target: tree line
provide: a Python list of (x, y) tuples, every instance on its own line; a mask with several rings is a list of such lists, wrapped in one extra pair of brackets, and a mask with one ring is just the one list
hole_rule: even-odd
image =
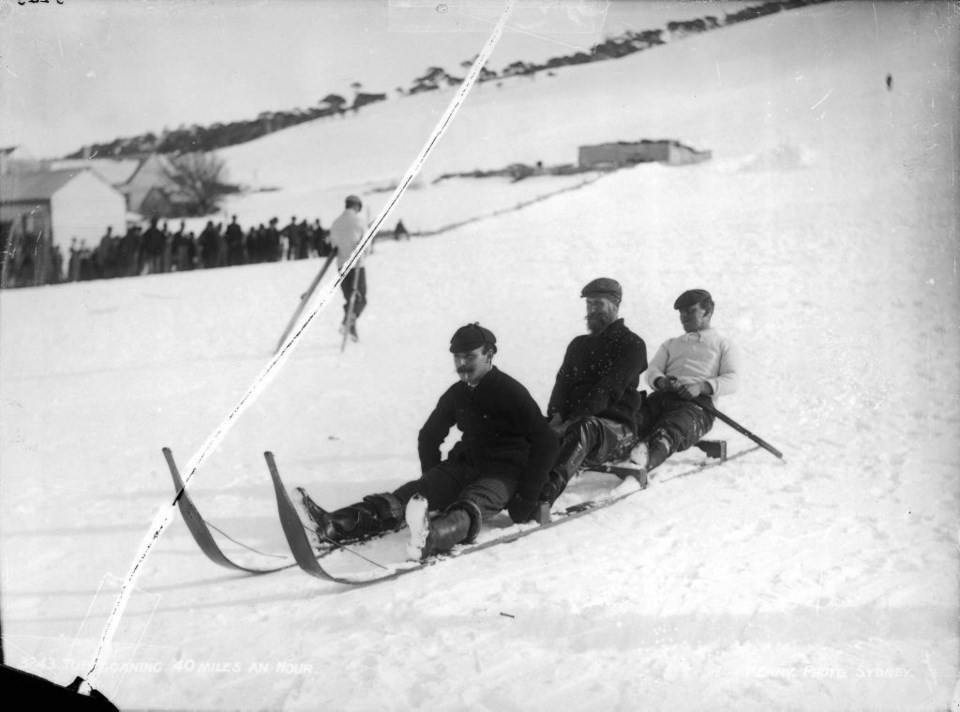
[[(83, 147), (65, 158), (134, 156), (155, 152), (167, 154), (206, 152), (251, 141), (276, 131), (309, 121), (330, 117), (342, 117), (357, 112), (364, 106), (386, 100), (388, 94), (363, 92), (360, 82), (354, 82), (351, 86), (355, 93), (352, 101), (336, 93), (328, 94), (313, 106), (285, 111), (265, 111), (253, 119), (225, 123), (217, 122), (208, 126), (184, 125), (172, 130), (165, 129), (158, 135), (152, 132)], [(489, 82), (517, 76), (528, 76), (562, 67), (616, 59), (666, 43), (663, 29), (639, 31), (628, 30), (595, 45), (589, 53), (581, 51), (574, 54), (552, 57), (542, 64), (516, 61), (503, 68), (500, 73), (483, 67), (478, 82)], [(712, 16), (667, 24), (666, 31), (670, 39), (678, 39), (687, 35), (716, 29), (778, 12), (831, 1), (827, 0), (770, 0), (717, 18)], [(464, 80), (441, 67), (431, 66), (408, 87), (397, 87), (395, 91), (398, 96), (408, 96), (458, 85)], [(469, 69), (474, 59), (460, 63), (461, 68)]]

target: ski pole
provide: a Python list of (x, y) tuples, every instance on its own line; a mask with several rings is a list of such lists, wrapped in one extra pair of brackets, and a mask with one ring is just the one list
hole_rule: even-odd
[(286, 339), (313, 293), (319, 284), (334, 259), (336, 252), (332, 251), (328, 257), (306, 292), (301, 297), (301, 301), (287, 325), (275, 349), (275, 353), (285, 343)]
[(754, 442), (778, 458), (783, 460), (783, 454), (778, 450), (712, 406), (713, 405), (697, 402), (704, 410), (713, 415), (740, 433), (746, 436)]

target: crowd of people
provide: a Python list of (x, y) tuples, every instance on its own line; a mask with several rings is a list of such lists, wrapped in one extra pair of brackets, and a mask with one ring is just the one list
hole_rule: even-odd
[(225, 226), (222, 222), (209, 221), (199, 235), (187, 230), (185, 222), (181, 221), (178, 229), (172, 230), (168, 222), (152, 218), (146, 230), (134, 224), (122, 235), (115, 234), (109, 226), (98, 245), (90, 247), (85, 241), (72, 240), (67, 266), (66, 282), (214, 268), (256, 263), (329, 256), (332, 248), (328, 240), (329, 234), (316, 218), (312, 223), (305, 218), (298, 220), (294, 215), (285, 227), (280, 228), (278, 219), (274, 217), (266, 224), (251, 225), (245, 230), (233, 215), (232, 221)]
[[(277, 218), (243, 228), (234, 216), (228, 225), (209, 220), (198, 236), (182, 219), (177, 230), (172, 230), (170, 222), (152, 218), (145, 230), (140, 224), (129, 224), (124, 234), (115, 234), (111, 226), (94, 246), (83, 239), (72, 238), (66, 257), (60, 245), (51, 243), (44, 231), (11, 241), (6, 233), (0, 233), (0, 287), (8, 288), (174, 272), (329, 256), (337, 247), (337, 242), (318, 220), (292, 218), (282, 229)], [(392, 231), (380, 232), (377, 236), (401, 240), (411, 238), (401, 219)], [(347, 256), (354, 245), (343, 244)]]

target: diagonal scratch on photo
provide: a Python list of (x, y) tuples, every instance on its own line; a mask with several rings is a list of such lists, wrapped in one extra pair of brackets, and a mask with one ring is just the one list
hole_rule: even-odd
[(960, 15), (954, 2), (818, 0), (340, 0), (111, 2), (107, 0), (0, 0), (0, 665), (4, 688), (52, 708), (119, 710), (701, 710), (960, 710), (960, 469), (958, 103)]

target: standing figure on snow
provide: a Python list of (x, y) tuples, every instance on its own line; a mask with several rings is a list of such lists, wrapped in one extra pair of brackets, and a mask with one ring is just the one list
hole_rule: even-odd
[(143, 271), (149, 274), (156, 274), (161, 271), (161, 267), (164, 239), (164, 235), (158, 227), (158, 218), (153, 216), (150, 220), (150, 225), (143, 234), (141, 246), (142, 253)]
[(621, 284), (611, 278), (598, 278), (587, 284), (580, 294), (586, 301), (586, 317), (589, 334), (576, 337), (567, 348), (548, 406), (551, 427), (560, 439), (559, 455), (540, 498), (552, 504), (563, 491), (571, 478), (584, 466), (596, 466), (613, 459), (622, 459), (636, 442), (637, 428), (636, 416), (642, 397), (637, 391), (640, 375), (647, 367), (646, 343), (628, 328), (618, 314), (622, 296)]
[(289, 261), (297, 258), (296, 255), (299, 250), (299, 235), (296, 217), (292, 215), (290, 223), (281, 230), (281, 235), (286, 244), (285, 253), (285, 258)]
[[(506, 508), (516, 521), (515, 508), (527, 501), (536, 501), (557, 453), (557, 441), (535, 401), (524, 386), (491, 364), (497, 349), (494, 333), (475, 323), (457, 329), (451, 340), (450, 348), (459, 380), (443, 394), (418, 435), (418, 449), (422, 474), (418, 480), (408, 482), (391, 493), (369, 495), (357, 504), (327, 514), (304, 494), (304, 503), (322, 540), (360, 539), (379, 532), (397, 529), (405, 519), (411, 530), (410, 558), (419, 559), (476, 537), (482, 522)], [(440, 447), (454, 424), (462, 431), (462, 438), (442, 461)], [(429, 520), (429, 511), (441, 511), (439, 515)]]
[[(361, 240), (367, 227), (360, 215), (362, 203), (358, 196), (351, 195), (346, 198), (344, 211), (331, 225), (329, 236), (330, 243), (336, 251), (338, 269), (342, 274), (345, 263)], [(341, 286), (345, 299), (343, 321), (340, 330), (341, 335), (348, 332), (354, 341), (358, 340), (356, 322), (366, 305), (366, 279), (363, 255), (361, 256), (355, 267), (348, 271), (341, 282)]]
[(220, 254), (220, 245), (215, 226), (212, 221), (208, 221), (198, 240), (202, 265), (204, 269), (211, 269), (219, 266)]
[(225, 233), (225, 239), (227, 251), (227, 266), (233, 266), (242, 265), (244, 262), (244, 250), (243, 241), (244, 237), (242, 229), (237, 221), (237, 216), (233, 214), (231, 223), (227, 227)]
[(698, 404), (713, 405), (713, 398), (735, 392), (738, 386), (741, 356), (739, 350), (731, 340), (719, 334), (709, 325), (715, 308), (710, 292), (702, 289), (692, 289), (682, 293), (673, 304), (678, 311), (685, 334), (668, 340), (657, 350), (645, 377), (655, 391), (644, 401), (638, 418), (640, 441), (629, 457), (640, 469), (638, 477), (643, 478), (671, 455), (695, 445), (713, 426), (714, 416)]

